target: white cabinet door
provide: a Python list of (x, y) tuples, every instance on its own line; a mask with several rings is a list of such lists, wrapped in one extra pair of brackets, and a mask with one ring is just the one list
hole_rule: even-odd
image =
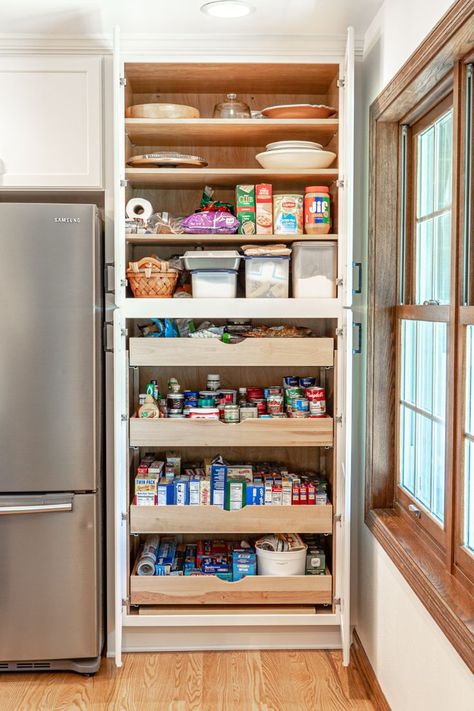
[(102, 188), (102, 99), (101, 56), (50, 56), (20, 56), (0, 57), (0, 187), (43, 188)]

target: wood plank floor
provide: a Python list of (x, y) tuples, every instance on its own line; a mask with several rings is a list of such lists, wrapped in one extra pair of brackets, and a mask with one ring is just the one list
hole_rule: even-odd
[(340, 651), (312, 651), (245, 651), (126, 654), (123, 668), (116, 669), (112, 660), (104, 659), (99, 673), (92, 677), (82, 677), (73, 673), (16, 673), (0, 674), (0, 711), (320, 711), (377, 711), (371, 700), (360, 673), (353, 663), (347, 670), (342, 666)]

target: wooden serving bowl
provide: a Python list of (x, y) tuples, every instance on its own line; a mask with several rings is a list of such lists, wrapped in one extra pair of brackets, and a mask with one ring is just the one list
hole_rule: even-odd
[(185, 105), (164, 103), (153, 103), (149, 104), (143, 104), (130, 106), (126, 110), (126, 118), (157, 119), (186, 119), (200, 118), (200, 114), (199, 110), (193, 107)]

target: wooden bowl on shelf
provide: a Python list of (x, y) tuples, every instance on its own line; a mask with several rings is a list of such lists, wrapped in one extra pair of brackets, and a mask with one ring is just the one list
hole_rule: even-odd
[(200, 114), (199, 110), (191, 106), (177, 104), (161, 103), (153, 103), (149, 104), (142, 104), (130, 106), (126, 110), (126, 118), (157, 119), (189, 119), (200, 118)]

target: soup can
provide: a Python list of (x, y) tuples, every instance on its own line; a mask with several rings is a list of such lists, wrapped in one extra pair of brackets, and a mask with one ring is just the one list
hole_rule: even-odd
[(264, 397), (264, 393), (263, 388), (259, 387), (248, 387), (247, 390), (247, 398), (250, 400), (258, 400), (263, 398)]
[(299, 381), (298, 377), (294, 376), (284, 376), (283, 381), (284, 387), (287, 388), (294, 387), (298, 387)]
[(294, 399), (291, 406), (292, 412), (297, 411), (309, 411), (309, 400), (306, 398), (297, 398), (299, 399)]
[(316, 381), (316, 377), (303, 377), (299, 378), (299, 383), (300, 387), (305, 388), (315, 386)]
[(325, 390), (323, 387), (313, 386), (306, 389), (305, 393), (306, 397), (310, 402), (310, 408), (311, 414), (316, 415), (322, 416), (326, 414)]
[(280, 386), (271, 386), (264, 389), (264, 397), (268, 399), (270, 396), (277, 395), (281, 395), (282, 393), (283, 388)]
[(270, 414), (278, 414), (283, 412), (284, 404), (284, 399), (282, 395), (278, 394), (274, 395), (270, 395), (267, 400), (267, 412)]
[(267, 411), (267, 407), (266, 400), (262, 398), (260, 399), (252, 399), (250, 403), (250, 405), (257, 408), (258, 416), (259, 416), (266, 413)]

